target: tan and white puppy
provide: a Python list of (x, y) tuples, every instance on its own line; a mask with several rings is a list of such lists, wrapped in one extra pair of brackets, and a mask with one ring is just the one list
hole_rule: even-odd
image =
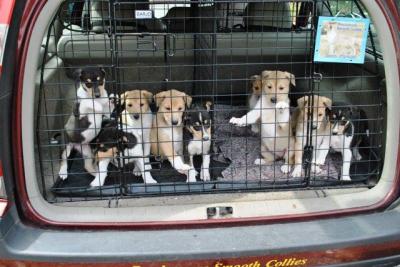
[(187, 182), (196, 182), (196, 171), (189, 165), (184, 163), (183, 156), (183, 117), (185, 110), (191, 106), (192, 98), (183, 92), (173, 89), (172, 90), (164, 91), (157, 94), (154, 97), (158, 110), (156, 116), (154, 117), (151, 132), (151, 151), (154, 156), (159, 156), (163, 159), (167, 159), (176, 170), (181, 173), (187, 175)]
[(138, 139), (138, 144), (142, 147), (142, 151), (139, 151), (145, 162), (137, 161), (135, 165), (135, 175), (142, 176), (145, 183), (154, 183), (156, 182), (152, 177), (150, 173), (151, 168), (149, 158), (151, 146), (150, 139), (151, 127), (152, 129), (153, 115), (150, 106), (153, 100), (153, 94), (146, 90), (132, 90), (126, 92), (120, 96), (121, 102), (125, 108), (121, 115), (122, 123), (127, 125), (129, 132), (133, 132)]
[[(325, 138), (330, 135), (330, 124), (327, 110), (331, 110), (332, 103), (331, 99), (323, 96), (315, 95), (313, 97), (305, 96), (297, 100), (298, 106), (293, 116), (296, 121), (295, 155), (295, 167), (291, 175), (294, 177), (300, 177), (302, 174), (302, 162), (304, 146), (307, 144), (307, 135), (312, 135), (313, 158), (312, 161), (312, 172), (317, 173), (322, 172), (318, 165), (322, 165), (325, 159), (327, 151), (329, 150), (329, 138)], [(308, 127), (309, 123), (311, 128), (311, 133), (308, 133)], [(310, 117), (312, 121), (308, 121)]]
[(281, 170), (284, 174), (290, 172), (290, 167), (293, 157), (293, 150), (294, 140), (291, 128), (290, 117), (290, 102), (288, 94), (291, 84), (295, 85), (295, 76), (289, 72), (277, 71), (269, 71), (267, 70), (262, 72), (261, 76), (262, 82), (262, 94), (253, 109), (241, 118), (231, 118), (230, 123), (239, 126), (244, 126), (254, 124), (260, 119), (261, 121), (261, 136), (262, 140), (261, 151), (262, 158), (256, 159), (255, 164), (270, 164), (278, 159), (285, 158), (285, 164), (281, 166)]
[[(256, 105), (262, 93), (262, 80), (260, 75), (254, 75), (250, 77), (250, 96), (248, 100), (248, 104), (249, 110), (253, 109)], [(251, 125), (251, 130), (255, 133), (259, 133), (260, 131), (260, 120), (259, 121), (258, 119), (256, 123)]]

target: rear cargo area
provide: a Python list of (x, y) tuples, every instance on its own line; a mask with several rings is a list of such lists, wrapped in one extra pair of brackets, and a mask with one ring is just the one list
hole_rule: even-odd
[[(386, 88), (376, 49), (376, 37), (369, 31), (368, 40), (373, 50), (366, 54), (365, 64), (317, 63), (313, 60), (315, 32), (314, 25), (321, 15), (337, 14), (340, 6), (327, 7), (321, 3), (301, 2), (297, 5), (291, 1), (271, 2), (182, 2), (164, 3), (150, 2), (67, 1), (60, 8), (43, 39), (41, 62), (38, 67), (35, 97), (35, 154), (36, 174), (41, 192), (48, 202), (82, 201), (100, 199), (117, 196), (125, 198), (169, 195), (238, 192), (272, 192), (282, 190), (307, 190), (317, 188), (371, 188), (378, 182), (383, 163), (385, 147)], [(101, 66), (106, 72), (105, 87), (108, 93), (118, 96), (127, 91), (138, 89), (147, 90), (154, 94), (165, 90), (176, 89), (190, 95), (194, 102), (212, 101), (213, 122), (210, 170), (211, 181), (203, 181), (198, 177), (196, 183), (187, 183), (186, 175), (179, 173), (168, 163), (151, 154), (151, 173), (158, 184), (145, 184), (140, 176), (134, 175), (132, 166), (122, 163), (109, 165), (105, 185), (100, 187), (90, 187), (93, 176), (86, 172), (81, 154), (75, 152), (68, 158), (69, 173), (67, 179), (63, 180), (58, 175), (60, 168), (60, 156), (66, 145), (62, 137), (65, 133), (64, 125), (71, 115), (80, 81), (76, 79), (76, 71), (86, 66)], [(260, 155), (262, 138), (259, 133), (254, 133), (250, 127), (237, 127), (228, 122), (233, 117), (241, 117), (249, 111), (248, 100), (252, 93), (250, 85), (252, 75), (259, 74), (265, 70), (276, 70), (287, 71), (295, 76), (295, 85), (290, 86), (290, 114), (296, 111), (298, 99), (306, 95), (318, 95), (330, 98), (333, 103), (345, 103), (344, 108), (353, 107), (364, 112), (367, 118), (356, 120), (367, 124), (368, 130), (364, 132), (354, 132), (354, 136), (362, 136), (368, 141), (359, 147), (361, 159), (352, 158), (350, 170), (351, 181), (340, 180), (343, 163), (342, 153), (330, 151), (320, 173), (306, 172), (305, 176), (295, 177), (281, 172), (282, 159), (263, 166), (253, 164)], [(137, 11), (151, 10), (151, 18), (141, 19)], [(194, 165), (200, 173), (202, 157), (196, 157)], [(351, 12), (360, 12), (354, 4)], [(157, 108), (153, 103), (152, 112), (157, 113)], [(303, 10), (311, 9), (310, 13)]]

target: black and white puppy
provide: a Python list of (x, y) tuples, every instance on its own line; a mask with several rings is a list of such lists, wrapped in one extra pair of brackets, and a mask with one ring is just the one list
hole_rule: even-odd
[(107, 175), (108, 164), (119, 157), (123, 151), (127, 149), (132, 149), (137, 146), (137, 139), (135, 135), (131, 133), (124, 131), (120, 129), (119, 124), (117, 120), (105, 120), (101, 130), (96, 138), (92, 143), (94, 149), (96, 161), (98, 163), (99, 169), (94, 180), (89, 184), (92, 186), (103, 186)]
[(110, 116), (110, 104), (107, 91), (105, 89), (105, 70), (99, 67), (88, 67), (80, 70), (78, 76), (78, 88), (76, 93), (77, 99), (74, 104), (73, 111), (64, 127), (66, 135), (65, 145), (67, 145), (62, 153), (62, 158), (59, 173), (60, 179), (66, 179), (68, 176), (68, 167), (67, 160), (70, 155), (72, 150), (74, 149), (81, 153), (84, 160), (84, 166), (87, 172), (95, 176), (96, 174), (96, 169), (94, 165), (94, 159), (92, 151), (90, 147), (90, 143), (97, 135), (100, 132), (103, 116)]
[(200, 175), (200, 179), (204, 181), (208, 181), (211, 179), (210, 172), (210, 155), (212, 135), (212, 101), (208, 101), (203, 104), (197, 103), (192, 104), (191, 108), (186, 112), (185, 124), (183, 136), (184, 142), (185, 144), (184, 149), (187, 150), (185, 154), (189, 155), (191, 167), (194, 169), (193, 157), (196, 155), (202, 155), (202, 163)]
[(327, 110), (330, 124), (330, 135), (325, 137), (323, 141), (325, 149), (321, 150), (319, 159), (317, 159), (317, 164), (323, 163), (330, 148), (337, 152), (341, 152), (343, 159), (341, 178), (343, 180), (351, 180), (350, 175), (350, 167), (352, 159), (358, 160), (362, 159), (359, 149), (360, 144), (367, 142), (368, 128), (365, 112), (362, 110), (354, 107), (347, 103), (339, 102), (334, 102), (332, 108)]

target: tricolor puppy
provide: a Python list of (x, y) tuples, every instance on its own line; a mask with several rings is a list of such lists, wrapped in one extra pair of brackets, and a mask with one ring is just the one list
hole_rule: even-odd
[[(254, 75), (250, 77), (250, 96), (248, 100), (248, 104), (249, 110), (253, 109), (256, 105), (261, 96), (262, 92), (262, 80), (260, 75)], [(251, 130), (255, 133), (259, 133), (260, 131), (260, 120), (256, 120), (258, 121), (256, 123), (251, 125)]]
[(107, 174), (108, 165), (115, 160), (120, 156), (122, 156), (121, 152), (138, 147), (137, 142), (137, 138), (131, 133), (125, 132), (118, 127), (120, 126), (117, 120), (107, 120), (103, 122), (103, 126), (96, 139), (92, 142), (94, 147), (95, 157), (99, 167), (95, 179), (91, 182), (90, 186), (94, 187), (97, 186), (103, 186), (106, 178)]
[[(332, 100), (324, 96), (314, 95), (313, 97), (305, 96), (297, 100), (298, 106), (293, 116), (293, 117), (296, 122), (295, 155), (295, 163), (296, 165), (291, 175), (294, 177), (300, 177), (302, 174), (302, 165), (303, 151), (307, 141), (307, 135), (312, 135), (313, 158), (312, 161), (313, 162), (312, 171), (318, 174), (321, 170), (318, 165), (322, 165), (325, 159), (321, 159), (329, 152), (329, 139), (325, 137), (330, 136), (330, 124), (328, 115), (332, 105)], [(309, 126), (311, 129), (311, 133), (309, 133)]]
[(255, 164), (270, 164), (279, 159), (284, 158), (285, 164), (281, 166), (281, 171), (285, 173), (289, 173), (293, 158), (293, 150), (294, 140), (291, 128), (290, 117), (290, 101), (288, 96), (290, 84), (295, 85), (295, 76), (291, 73), (280, 71), (263, 71), (261, 75), (262, 85), (262, 94), (253, 109), (241, 118), (231, 118), (230, 123), (239, 126), (244, 126), (254, 124), (257, 120), (261, 120), (261, 152), (262, 158), (256, 159)]
[[(363, 111), (353, 107), (349, 104), (340, 102), (335, 102), (333, 105), (331, 110), (328, 109), (328, 113), (330, 121), (331, 135), (326, 137), (322, 145), (326, 147), (328, 146), (335, 151), (341, 153), (343, 160), (341, 176), (341, 180), (351, 180), (350, 175), (350, 168), (352, 156), (357, 160), (361, 160), (362, 156), (359, 152), (359, 145), (365, 141), (368, 130), (368, 126), (366, 120), (366, 116)], [(328, 153), (327, 150), (322, 150), (318, 164), (324, 164), (324, 162)]]
[(187, 175), (187, 182), (196, 182), (196, 171), (189, 165), (184, 163), (183, 156), (183, 115), (187, 108), (191, 107), (192, 98), (183, 92), (173, 89), (172, 90), (164, 91), (157, 94), (154, 97), (158, 110), (156, 116), (154, 117), (151, 132), (151, 151), (154, 156), (159, 156), (163, 159), (167, 159), (176, 170), (181, 173)]
[(212, 104), (209, 100), (205, 104), (197, 103), (193, 104), (186, 114), (184, 133), (184, 137), (185, 147), (190, 158), (190, 166), (194, 169), (193, 159), (194, 155), (202, 155), (202, 163), (200, 175), (200, 179), (204, 181), (209, 181), (211, 177), (209, 169), (210, 163), (210, 154), (212, 134), (212, 114), (211, 112)]
[(152, 183), (156, 183), (150, 172), (151, 168), (149, 161), (150, 149), (150, 131), (151, 131), (153, 115), (150, 108), (150, 104), (152, 101), (153, 94), (145, 90), (134, 90), (126, 92), (120, 96), (120, 102), (123, 110), (120, 115), (122, 123), (114, 136), (115, 139), (121, 141), (123, 145), (120, 144), (116, 147), (112, 147), (112, 150), (108, 149), (105, 153), (102, 150), (105, 141), (109, 141), (109, 137), (112, 133), (111, 124), (103, 131), (99, 135), (95, 142), (100, 145), (100, 151), (97, 157), (99, 160), (99, 171), (94, 180), (92, 181), (91, 186), (102, 186), (106, 177), (108, 164), (114, 159), (114, 164), (117, 165), (116, 159), (118, 155), (121, 159), (124, 155), (125, 159), (124, 163), (127, 164), (132, 162), (135, 164), (134, 175), (142, 175), (143, 181), (147, 184)]
[(79, 74), (79, 87), (77, 90), (77, 96), (72, 113), (65, 125), (66, 139), (66, 147), (62, 153), (62, 159), (59, 174), (60, 179), (66, 179), (68, 175), (68, 167), (67, 160), (72, 150), (74, 149), (81, 153), (84, 160), (84, 164), (86, 171), (95, 176), (96, 170), (93, 164), (94, 158), (89, 144), (97, 135), (101, 128), (103, 116), (110, 116), (110, 104), (107, 92), (105, 89), (105, 72), (102, 68), (94, 67), (88, 67), (81, 70)]

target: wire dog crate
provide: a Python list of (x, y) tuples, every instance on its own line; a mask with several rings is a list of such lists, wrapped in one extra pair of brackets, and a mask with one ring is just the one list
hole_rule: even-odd
[[(385, 119), (385, 89), (378, 71), (379, 54), (376, 50), (376, 41), (371, 30), (368, 39), (371, 49), (363, 65), (347, 64), (319, 63), (312, 61), (318, 16), (368, 15), (358, 1), (219, 1), (171, 1), (67, 0), (60, 8), (49, 27), (43, 42), (44, 48), (36, 97), (36, 162), (39, 181), (44, 197), (51, 202), (91, 200), (113, 197), (135, 197), (179, 194), (312, 189), (316, 188), (372, 186), (379, 179), (384, 153)], [(121, 133), (129, 131), (120, 110), (127, 110), (126, 103), (130, 97), (125, 92), (141, 89), (150, 92), (153, 96), (150, 106), (153, 118), (148, 130), (143, 124), (141, 136), (149, 135), (156, 127), (171, 129), (171, 125), (158, 125), (157, 112), (162, 113), (157, 97), (158, 93), (174, 89), (186, 94), (192, 101), (185, 100), (183, 110), (169, 111), (170, 115), (182, 114), (177, 133), (199, 126), (186, 117), (197, 113), (196, 105), (204, 107), (207, 101), (211, 101), (211, 149), (201, 153), (210, 155), (210, 181), (203, 181), (200, 176), (204, 156), (196, 155), (193, 167), (188, 160), (185, 136), (171, 136), (172, 144), (179, 143), (185, 148), (172, 156), (182, 158), (186, 165), (197, 169), (196, 181), (187, 182), (187, 175), (178, 170), (152, 149), (150, 155), (127, 155), (125, 149), (121, 148)], [(84, 100), (97, 101), (95, 97), (83, 98), (76, 93), (82, 82), (77, 71), (88, 67), (102, 67), (105, 71), (105, 98), (120, 107), (119, 111), (101, 114), (106, 121), (115, 120), (111, 127), (116, 131), (114, 140), (108, 140), (117, 151), (110, 157), (104, 186), (90, 186), (95, 177), (87, 172), (82, 154), (74, 150), (68, 157), (68, 174), (66, 179), (59, 178), (60, 156), (67, 147), (65, 124), (74, 112), (76, 104)], [(239, 118), (250, 110), (249, 98), (258, 93), (257, 99), (265, 97), (267, 86), (265, 77), (257, 78), (264, 70), (278, 76), (274, 81), (285, 80), (290, 93), (281, 93), (276, 87), (275, 98), (289, 96), (290, 106), (285, 107), (291, 116), (287, 133), (267, 139), (274, 145), (265, 151), (263, 129), (275, 129), (277, 135), (277, 118), (263, 126), (263, 119), (245, 127), (239, 127), (229, 122), (233, 116)], [(324, 136), (329, 140), (328, 150), (332, 145), (334, 118), (327, 113), (316, 121), (327, 125), (328, 132), (318, 134), (307, 121), (318, 113), (319, 103), (324, 97), (330, 99), (329, 110), (352, 110), (346, 119), (352, 123), (352, 148), (356, 146), (359, 152), (352, 152), (349, 162), (344, 162), (344, 145), (335, 152), (330, 150), (324, 163), (316, 170), (311, 158), (318, 153), (319, 140)], [(291, 171), (285, 174), (281, 169), (284, 162), (276, 154), (293, 152), (293, 159), (298, 149), (294, 144), (300, 142), (301, 162), (293, 160)], [(146, 169), (158, 183), (146, 183), (131, 161), (136, 158), (146, 158)], [(95, 147), (104, 146), (95, 137), (90, 143), (95, 169), (99, 171), (97, 151)], [(275, 154), (276, 160), (261, 165), (255, 164), (261, 153)], [(275, 150), (277, 137), (287, 140), (289, 149)], [(301, 109), (310, 112), (296, 121), (291, 119)], [(103, 130), (101, 125), (90, 125), (85, 128), (73, 128), (80, 133), (89, 127), (96, 127), (97, 134)], [(170, 93), (165, 97), (173, 110), (175, 94)], [(296, 134), (296, 127), (303, 120), (304, 136)], [(343, 180), (343, 166), (349, 164), (349, 179)], [(297, 163), (301, 165), (301, 176), (292, 176)], [(150, 144), (165, 142), (150, 137)], [(146, 99), (141, 95), (130, 99), (141, 101)], [(308, 97), (309, 101), (298, 104), (301, 97)], [(274, 71), (281, 71), (289, 76), (280, 76)], [(80, 116), (93, 116), (82, 112)], [(345, 127), (343, 120), (337, 125)], [(75, 147), (83, 146), (78, 142)]]

